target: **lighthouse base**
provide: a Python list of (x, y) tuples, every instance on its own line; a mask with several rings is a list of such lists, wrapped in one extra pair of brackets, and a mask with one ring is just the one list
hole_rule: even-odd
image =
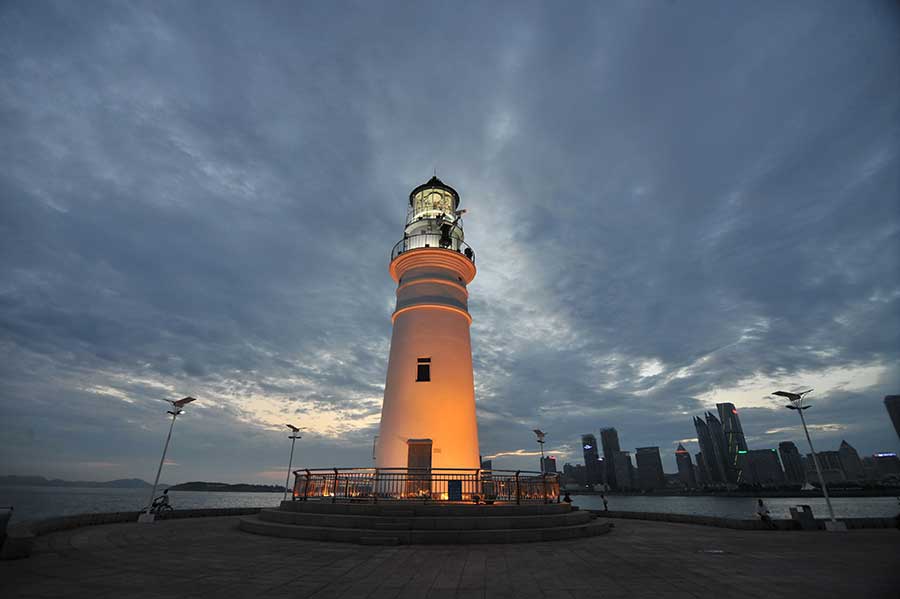
[(335, 503), (325, 500), (284, 501), (278, 509), (262, 510), (259, 515), (242, 518), (239, 527), (246, 532), (279, 537), (383, 545), (412, 544), (446, 544), (513, 543), (562, 540), (600, 535), (610, 531), (610, 524), (595, 521), (590, 513), (564, 504), (503, 504), (485, 505), (399, 501), (388, 501), (375, 504)]

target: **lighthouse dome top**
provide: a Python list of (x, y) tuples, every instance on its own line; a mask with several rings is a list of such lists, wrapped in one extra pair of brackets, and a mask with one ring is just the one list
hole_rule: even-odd
[(433, 176), (430, 180), (425, 183), (414, 188), (410, 194), (409, 199), (410, 206), (414, 207), (418, 204), (428, 203), (433, 205), (435, 209), (443, 210), (448, 212), (455, 211), (459, 204), (459, 195), (457, 191), (450, 186), (441, 181), (437, 176)]

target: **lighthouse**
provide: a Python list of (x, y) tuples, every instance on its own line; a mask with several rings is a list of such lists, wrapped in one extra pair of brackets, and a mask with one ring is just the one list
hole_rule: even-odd
[(375, 450), (376, 468), (480, 468), (480, 463), (475, 404), (470, 332), (472, 319), (468, 311), (468, 285), (476, 275), (474, 251), (465, 243), (458, 192), (435, 176), (411, 191), (403, 238), (392, 249), (389, 271), (397, 286), (391, 343), (379, 434)]

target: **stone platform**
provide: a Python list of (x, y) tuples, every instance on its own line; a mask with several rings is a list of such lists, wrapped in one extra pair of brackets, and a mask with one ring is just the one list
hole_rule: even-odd
[(403, 546), (386, 547), (298, 540), (247, 534), (238, 529), (238, 517), (164, 520), (147, 526), (135, 523), (99, 525), (56, 532), (38, 537), (30, 559), (0, 562), (0, 597), (7, 599), (49, 598), (134, 599), (234, 599), (262, 597), (300, 599), (521, 599), (624, 599), (637, 598), (694, 599), (807, 599), (834, 598), (896, 599), (900, 581), (900, 530), (854, 530), (839, 534), (793, 531), (744, 531), (674, 523), (616, 520), (613, 535), (548, 543)]
[(328, 501), (284, 501), (278, 509), (263, 510), (257, 515), (245, 517), (240, 520), (240, 528), (247, 532), (271, 536), (322, 541), (349, 542), (374, 545), (514, 543), (561, 540), (593, 536), (608, 533), (612, 527), (606, 522), (596, 521), (592, 514), (564, 504), (506, 504), (484, 505), (398, 501), (371, 503), (332, 503)]

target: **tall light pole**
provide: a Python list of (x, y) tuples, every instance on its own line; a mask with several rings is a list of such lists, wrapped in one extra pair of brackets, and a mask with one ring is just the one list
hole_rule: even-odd
[(172, 410), (168, 410), (167, 413), (172, 415), (172, 419), (157, 472), (149, 499), (144, 513), (138, 519), (139, 522), (153, 522), (155, 518), (150, 512), (160, 477), (161, 472), (172, 433), (177, 416), (183, 412), (182, 407), (191, 402), (195, 401), (195, 398), (189, 396), (178, 400), (165, 400), (172, 404)]
[(302, 437), (297, 434), (301, 429), (290, 424), (285, 425), (292, 431), (292, 435), (287, 438), (292, 439), (291, 449), (288, 468), (284, 492), (283, 501), (286, 501), (287, 491), (290, 478), (295, 441)]
[(545, 466), (544, 464), (545, 460), (544, 455), (544, 442), (545, 433), (539, 429), (533, 429), (533, 431), (537, 437), (537, 441), (540, 445), (541, 455), (540, 470), (543, 475), (545, 470)]
[(819, 462), (810, 437), (803, 412), (811, 406), (808, 405), (804, 406), (803, 401), (806, 395), (814, 389), (810, 389), (799, 393), (780, 391), (773, 392), (773, 395), (783, 397), (789, 400), (791, 404), (784, 407), (797, 411), (800, 417), (804, 432), (808, 442), (817, 474), (829, 512), (830, 522), (826, 524), (826, 530), (846, 530), (845, 525), (836, 520), (834, 512)]

